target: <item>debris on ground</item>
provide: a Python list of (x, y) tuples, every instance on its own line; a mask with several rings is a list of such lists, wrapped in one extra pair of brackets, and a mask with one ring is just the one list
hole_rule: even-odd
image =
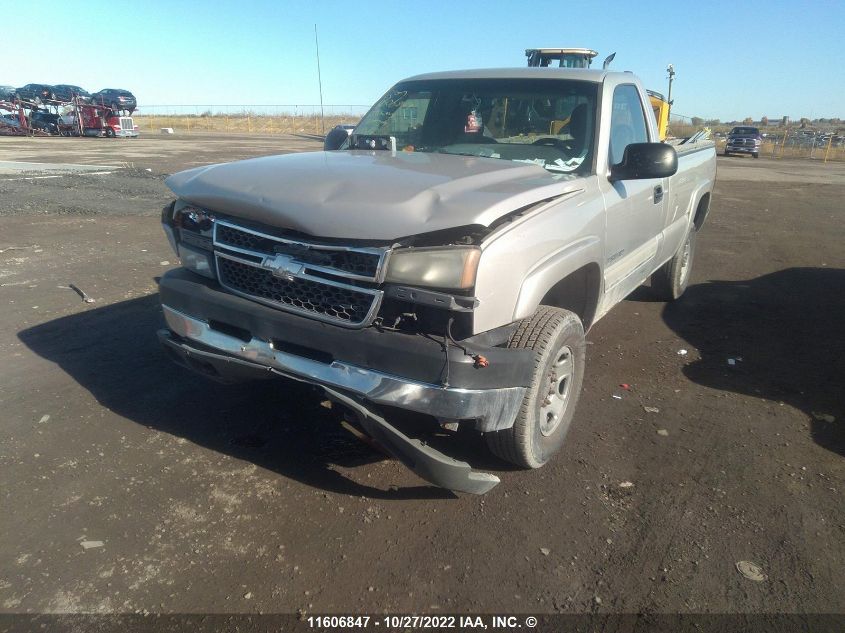
[(551, 551), (549, 548), (542, 547), (538, 550), (545, 556), (549, 556)]
[(634, 487), (634, 483), (629, 481), (624, 481), (619, 483), (619, 488), (621, 488), (625, 489)]
[(684, 349), (679, 349), (681, 350), (678, 350), (677, 354), (683, 356), (688, 354), (688, 350)]
[(623, 399), (622, 398), (622, 396), (618, 394), (614, 394), (613, 393), (612, 398), (619, 400)]
[(736, 563), (736, 569), (747, 579), (757, 582), (761, 582), (767, 580), (767, 575), (765, 574), (760, 566), (750, 561), (740, 561)]
[(651, 413), (659, 413), (659, 408), (650, 406), (643, 406), (643, 408), (646, 412)]
[(669, 434), (668, 430), (664, 429), (658, 429), (657, 432), (657, 434), (664, 437), (669, 435)]
[(82, 541), (80, 544), (85, 550), (102, 547), (104, 546), (104, 542), (97, 540), (93, 540), (89, 541)]
[(50, 415), (46, 414), (45, 413), (40, 419), (38, 423), (41, 424), (48, 422), (50, 418)]
[(39, 248), (37, 244), (32, 245), (22, 246), (10, 246), (0, 250), (0, 254), (1, 254), (7, 251), (18, 250), (23, 250)]
[(74, 284), (70, 283), (67, 287), (75, 292), (82, 298), (85, 303), (93, 303), (96, 301), (88, 295), (82, 290)]
[(621, 383), (619, 386), (623, 389), (629, 391), (631, 390), (631, 386), (629, 384), (625, 383)]
[(250, 592), (248, 592), (243, 595), (244, 599), (249, 600), (253, 597), (253, 594)]

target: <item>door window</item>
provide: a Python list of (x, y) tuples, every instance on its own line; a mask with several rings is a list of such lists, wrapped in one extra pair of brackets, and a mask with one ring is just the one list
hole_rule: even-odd
[(634, 85), (630, 84), (616, 86), (613, 94), (609, 156), (610, 164), (615, 165), (622, 161), (625, 149), (629, 144), (648, 142), (648, 136), (644, 113), (638, 91)]

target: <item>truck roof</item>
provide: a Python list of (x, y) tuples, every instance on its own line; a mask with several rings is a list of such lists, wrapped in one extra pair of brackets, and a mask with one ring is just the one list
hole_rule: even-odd
[(513, 67), (511, 68), (495, 68), (462, 70), (421, 74), (407, 78), (403, 81), (451, 79), (524, 79), (549, 78), (579, 80), (600, 83), (609, 75), (631, 75), (628, 73), (616, 72), (594, 69), (572, 68), (538, 67)]

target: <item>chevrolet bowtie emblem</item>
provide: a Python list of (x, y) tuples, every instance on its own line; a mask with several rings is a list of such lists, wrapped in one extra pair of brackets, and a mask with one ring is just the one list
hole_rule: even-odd
[(277, 255), (265, 257), (262, 264), (264, 268), (269, 269), (274, 276), (282, 278), (288, 281), (293, 281), (302, 271), (303, 265), (294, 261), (289, 255), (278, 254)]

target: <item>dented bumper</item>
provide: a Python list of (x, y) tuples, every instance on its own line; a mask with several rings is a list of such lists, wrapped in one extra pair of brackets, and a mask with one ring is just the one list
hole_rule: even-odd
[(510, 350), (496, 343), (498, 337), (490, 335), (466, 339), (460, 344), (487, 357), (489, 365), (478, 368), (465, 351), (428, 337), (376, 331), (372, 329), (350, 330), (285, 313), (224, 292), (212, 282), (185, 271), (173, 270), (161, 279), (160, 290), (167, 329), (159, 330), (160, 340), (175, 362), (215, 379), (226, 380), (279, 376), (322, 387), (329, 398), (353, 410), (363, 428), (397, 458), (423, 478), (439, 486), (453, 490), (481, 494), (498, 484), (496, 476), (473, 471), (468, 464), (448, 457), (393, 427), (377, 411), (378, 405), (400, 408), (448, 421), (469, 420), (483, 433), (508, 428), (513, 424), (532, 374), (533, 356), (528, 350)]

